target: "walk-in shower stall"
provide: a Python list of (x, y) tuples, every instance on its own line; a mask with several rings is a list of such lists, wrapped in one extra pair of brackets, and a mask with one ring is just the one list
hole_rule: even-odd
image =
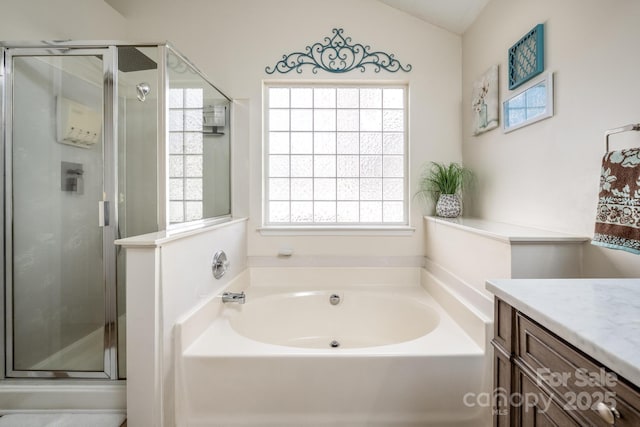
[(121, 379), (126, 377), (124, 255), (113, 243), (117, 239), (167, 229), (199, 226), (230, 217), (230, 100), (207, 81), (200, 71), (168, 44), (136, 44), (76, 42), (5, 43), (1, 43), (0, 81), (2, 125), (4, 193), (3, 226), (4, 328), (4, 378), (62, 378)]

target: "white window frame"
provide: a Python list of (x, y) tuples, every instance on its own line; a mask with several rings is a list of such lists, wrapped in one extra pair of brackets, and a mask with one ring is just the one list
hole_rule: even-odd
[[(279, 234), (304, 235), (325, 234), (329, 231), (339, 234), (359, 234), (363, 232), (376, 235), (381, 234), (410, 235), (415, 229), (410, 224), (410, 211), (409, 180), (410, 176), (409, 163), (409, 149), (408, 126), (409, 117), (408, 104), (409, 87), (406, 82), (372, 81), (327, 81), (319, 82), (278, 80), (278, 81), (263, 81), (263, 146), (262, 159), (263, 163), (262, 188), (262, 225), (258, 230), (263, 234)], [(269, 144), (269, 91), (272, 88), (388, 88), (403, 89), (404, 93), (403, 100), (403, 172), (403, 222), (345, 223), (327, 223), (313, 222), (309, 223), (269, 222), (269, 157), (270, 153)], [(316, 154), (312, 152), (314, 159)], [(363, 201), (359, 197), (357, 201)], [(360, 106), (357, 111), (361, 111)]]

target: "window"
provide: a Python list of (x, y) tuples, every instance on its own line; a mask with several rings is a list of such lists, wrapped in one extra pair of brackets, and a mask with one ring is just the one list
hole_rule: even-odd
[(333, 86), (307, 85), (271, 85), (266, 86), (265, 211), (265, 225), (280, 226), (320, 225), (329, 226), (361, 225), (388, 226), (407, 225), (406, 144), (406, 87), (395, 85), (355, 85)]
[(191, 89), (170, 89), (169, 95), (169, 215), (171, 224), (203, 219), (203, 90), (199, 88)]

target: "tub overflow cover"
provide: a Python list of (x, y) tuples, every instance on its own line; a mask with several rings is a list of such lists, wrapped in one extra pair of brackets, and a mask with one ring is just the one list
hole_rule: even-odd
[(340, 303), (340, 296), (336, 294), (332, 294), (329, 299), (331, 305), (336, 305)]
[(336, 348), (340, 346), (340, 343), (336, 340), (332, 340), (330, 344), (331, 348)]

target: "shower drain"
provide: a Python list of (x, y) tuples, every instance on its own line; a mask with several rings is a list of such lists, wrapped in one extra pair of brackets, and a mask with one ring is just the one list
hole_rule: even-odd
[(334, 340), (330, 342), (330, 347), (332, 348), (336, 348), (340, 346), (340, 343), (336, 340)]

